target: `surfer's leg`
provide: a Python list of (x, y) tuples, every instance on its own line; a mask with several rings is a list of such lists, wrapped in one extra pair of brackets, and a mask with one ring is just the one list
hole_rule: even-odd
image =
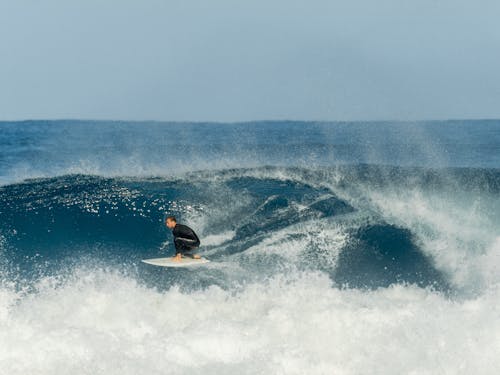
[(191, 248), (189, 245), (189, 239), (181, 238), (182, 237), (177, 237), (176, 239), (175, 237), (174, 243), (176, 251), (176, 253), (183, 253), (190, 250)]
[(182, 238), (176, 238), (174, 239), (175, 251), (175, 256), (173, 257), (175, 261), (180, 261), (183, 254), (187, 249), (184, 242)]
[(174, 240), (174, 244), (176, 252), (176, 254), (181, 253), (181, 251), (183, 247), (183, 243), (181, 238), (175, 238)]
[(179, 253), (183, 255), (181, 256), (191, 257), (189, 258), (199, 259), (200, 257), (199, 255), (193, 254), (191, 252), (199, 247), (199, 242), (197, 241), (185, 238), (183, 238), (179, 237), (174, 240), (176, 251), (176, 253)]
[(193, 253), (198, 249), (198, 246), (185, 246), (189, 248), (184, 252), (182, 253), (182, 257), (183, 256), (195, 259), (200, 259), (201, 257), (197, 254)]
[(191, 258), (196, 259), (200, 259), (201, 257), (200, 255), (196, 254), (195, 253), (198, 248), (199, 244), (195, 244), (197, 245), (189, 246), (189, 250), (184, 254), (182, 255), (184, 255)]

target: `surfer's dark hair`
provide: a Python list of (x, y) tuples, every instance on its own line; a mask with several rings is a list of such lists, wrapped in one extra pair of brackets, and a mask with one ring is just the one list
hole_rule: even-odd
[(170, 220), (171, 221), (176, 222), (176, 217), (174, 216), (167, 216), (165, 220), (166, 221)]

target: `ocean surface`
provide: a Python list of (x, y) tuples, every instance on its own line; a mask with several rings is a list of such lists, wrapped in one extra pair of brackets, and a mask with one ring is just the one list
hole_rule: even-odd
[[(0, 374), (471, 374), (500, 374), (500, 121), (376, 122), (334, 122), (174, 123), (169, 122), (53, 121), (0, 122)], [(212, 261), (208, 266), (188, 269), (165, 269), (141, 263), (141, 259), (173, 255), (172, 236), (162, 222), (171, 213), (196, 230), (202, 240), (201, 253)]]

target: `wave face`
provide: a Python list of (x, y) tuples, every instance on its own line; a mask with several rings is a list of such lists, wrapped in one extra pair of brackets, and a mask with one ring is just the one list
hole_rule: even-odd
[[(500, 122), (376, 123), (292, 123), (208, 124), (65, 122), (0, 123), (0, 217), (0, 373), (128, 373), (339, 373), (343, 374), (380, 373), (498, 373), (500, 326), (498, 318), (500, 247)], [(213, 261), (207, 266), (194, 269), (162, 269), (140, 263), (141, 259), (173, 255), (172, 237), (162, 222), (168, 213), (194, 228), (202, 240), (202, 253)]]

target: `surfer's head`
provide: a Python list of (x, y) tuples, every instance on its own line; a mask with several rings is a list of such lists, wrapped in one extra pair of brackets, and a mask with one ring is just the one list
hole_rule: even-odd
[(176, 220), (175, 216), (168, 216), (165, 220), (165, 222), (166, 226), (170, 229), (172, 229), (174, 228), (176, 224)]

